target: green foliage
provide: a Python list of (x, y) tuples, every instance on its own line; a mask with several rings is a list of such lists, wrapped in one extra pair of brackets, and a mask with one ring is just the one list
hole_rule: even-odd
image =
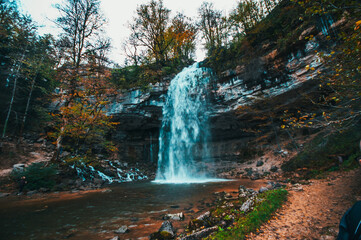
[[(24, 169), (24, 171), (17, 171), (12, 174), (13, 179), (21, 185), (23, 185), (23, 189), (26, 190), (37, 190), (41, 188), (46, 188), (51, 189), (56, 183), (57, 172), (56, 167), (55, 165), (51, 165), (47, 166), (43, 163), (34, 163)], [(22, 188), (22, 186), (19, 187)]]
[[(335, 133), (331, 135), (321, 134), (316, 137), (306, 145), (303, 151), (289, 161), (283, 164), (282, 169), (285, 171), (294, 171), (298, 169), (307, 168), (309, 172), (309, 177), (312, 177), (320, 171), (322, 172), (330, 169), (343, 168), (349, 169), (357, 166), (356, 158), (361, 155), (360, 150), (359, 142), (361, 138), (361, 127), (359, 124), (342, 133)], [(338, 156), (342, 157), (344, 161), (341, 165), (339, 165)]]
[(163, 79), (167, 77), (172, 76), (180, 72), (182, 68), (194, 62), (193, 61), (181, 62), (175, 60), (173, 61), (169, 61), (165, 66), (161, 67), (156, 64), (144, 64), (139, 66), (135, 65), (127, 66), (120, 68), (113, 69), (111, 74), (110, 81), (115, 85), (121, 89), (141, 88), (143, 90), (147, 90), (149, 84), (152, 83), (162, 82)]
[[(303, 10), (298, 4), (287, 1), (281, 1), (266, 15), (259, 17), (257, 21), (248, 24), (247, 30), (246, 34), (238, 31), (234, 35), (232, 40), (225, 46), (218, 47), (209, 52), (205, 64), (211, 67), (218, 73), (230, 69), (234, 69), (237, 65), (246, 64), (260, 51), (261, 55), (263, 51), (262, 46), (264, 43), (268, 43), (268, 48), (277, 47), (279, 54), (287, 53), (296, 49), (296, 47), (305, 43), (304, 39), (298, 39), (301, 32), (306, 28), (309, 23), (307, 22), (303, 22), (299, 17)], [(236, 20), (239, 13), (236, 12), (231, 14), (230, 19), (232, 25), (238, 22)]]
[(214, 235), (207, 238), (208, 240), (219, 239), (225, 240), (228, 239), (232, 240), (239, 239), (245, 239), (248, 234), (255, 231), (264, 223), (271, 218), (275, 211), (277, 211), (287, 199), (288, 192), (283, 189), (278, 189), (265, 192), (257, 196), (258, 199), (264, 199), (256, 204), (253, 210), (248, 214), (242, 217), (237, 220), (236, 225), (228, 230), (221, 229)]
[(6, 134), (10, 134), (21, 135), (22, 130), (33, 130), (44, 123), (47, 119), (43, 117), (50, 101), (49, 96), (56, 86), (54, 79), (54, 68), (56, 61), (54, 50), (54, 40), (50, 35), (38, 36), (35, 25), (29, 17), (23, 15), (19, 12), (15, 1), (10, 1), (0, 0), (0, 7), (1, 22), (0, 31), (0, 117), (2, 126)]

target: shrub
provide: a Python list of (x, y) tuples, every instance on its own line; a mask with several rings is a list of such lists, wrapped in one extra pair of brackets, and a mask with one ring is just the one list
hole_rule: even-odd
[(47, 166), (43, 163), (34, 163), (24, 169), (24, 171), (16, 171), (12, 173), (12, 176), (15, 181), (19, 183), (20, 190), (37, 190), (41, 188), (46, 188), (51, 189), (56, 183), (56, 175), (57, 173), (55, 165), (51, 165)]

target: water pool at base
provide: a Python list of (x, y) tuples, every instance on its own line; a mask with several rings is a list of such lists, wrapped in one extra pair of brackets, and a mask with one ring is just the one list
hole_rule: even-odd
[(131, 232), (121, 235), (121, 239), (147, 239), (150, 233), (157, 231), (163, 221), (162, 216), (167, 213), (175, 213), (184, 212), (186, 217), (185, 221), (173, 223), (177, 229), (181, 229), (192, 218), (197, 216), (206, 211), (215, 197), (214, 192), (224, 191), (237, 193), (240, 184), (255, 189), (266, 184), (262, 181), (240, 180), (235, 181), (196, 183), (162, 184), (151, 182), (127, 183), (111, 187), (109, 191), (91, 193), (53, 194), (40, 198), (35, 199), (26, 197), (12, 197), (0, 199), (0, 239), (12, 240), (25, 239), (31, 240), (66, 239), (85, 239), (90, 240), (111, 238), (117, 235), (113, 231), (126, 224)]

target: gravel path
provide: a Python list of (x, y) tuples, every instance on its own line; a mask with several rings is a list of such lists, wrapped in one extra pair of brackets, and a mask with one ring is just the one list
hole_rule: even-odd
[(327, 179), (317, 180), (312, 180), (309, 185), (303, 185), (289, 188), (290, 192), (288, 201), (282, 209), (266, 224), (260, 228), (258, 233), (250, 235), (248, 239), (256, 240), (275, 239), (315, 239), (326, 240), (336, 239), (338, 232), (338, 225), (342, 216), (347, 209), (352, 206), (356, 200), (361, 200), (361, 168), (353, 171), (332, 173)]

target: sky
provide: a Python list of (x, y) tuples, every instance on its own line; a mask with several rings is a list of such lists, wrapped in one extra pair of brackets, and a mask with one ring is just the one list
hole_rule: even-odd
[[(102, 12), (108, 20), (106, 31), (107, 36), (111, 38), (112, 42), (112, 50), (110, 54), (110, 59), (122, 66), (124, 62), (125, 57), (122, 51), (122, 45), (130, 33), (127, 27), (127, 25), (135, 15), (135, 12), (138, 5), (147, 3), (151, 0), (100, 0)], [(19, 6), (23, 13), (31, 15), (32, 19), (39, 25), (39, 33), (41, 34), (50, 33), (54, 35), (59, 34), (59, 30), (52, 21), (58, 17), (58, 12), (54, 7), (55, 4), (61, 4), (63, 0), (18, 0)], [(197, 20), (197, 10), (205, 0), (163, 0), (164, 6), (171, 10), (172, 17), (178, 12), (181, 12), (193, 20)], [(212, 2), (216, 9), (224, 11), (227, 15), (236, 6), (237, 0), (207, 0), (208, 2)], [(197, 44), (198, 49), (196, 53), (197, 57), (197, 61), (203, 60), (205, 54), (201, 44)]]

